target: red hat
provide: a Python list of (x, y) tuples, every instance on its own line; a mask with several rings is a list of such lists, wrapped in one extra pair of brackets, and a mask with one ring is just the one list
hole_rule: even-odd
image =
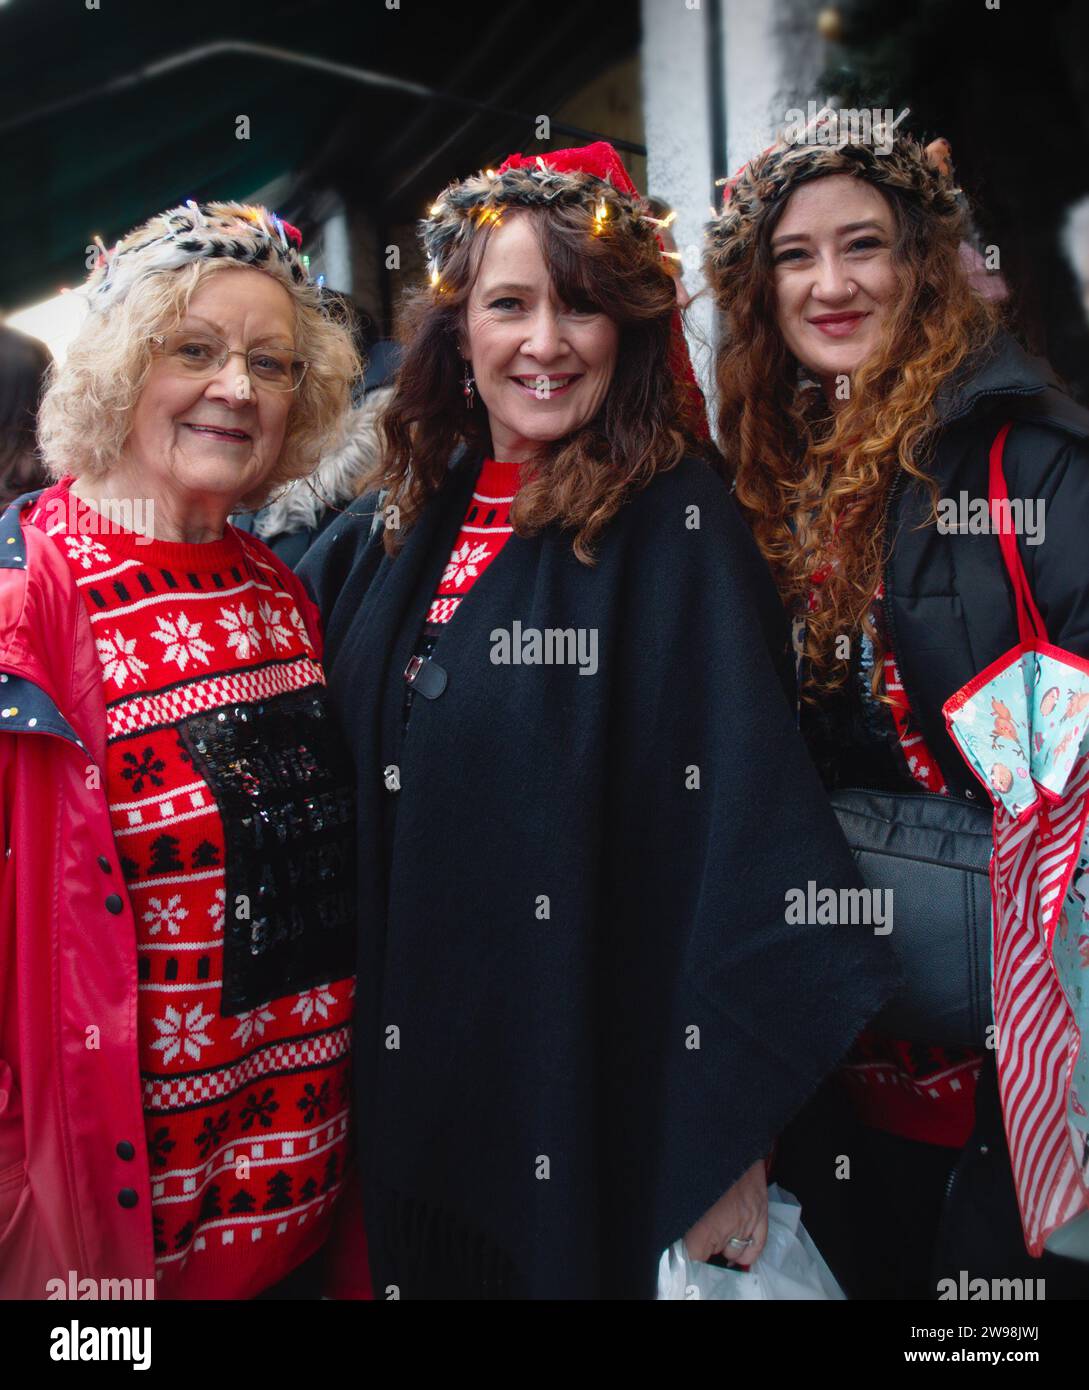
[(539, 168), (539, 160), (557, 173), (576, 172), (587, 173), (610, 183), (620, 191), (636, 198), (640, 196), (615, 148), (606, 141), (597, 141), (585, 146), (548, 152), (543, 155), (527, 156), (516, 152), (508, 156), (499, 167), (497, 175), (511, 169)]

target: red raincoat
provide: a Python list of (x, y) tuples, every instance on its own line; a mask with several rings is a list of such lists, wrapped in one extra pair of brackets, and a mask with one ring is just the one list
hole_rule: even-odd
[(106, 722), (101, 670), (83, 603), (62, 556), (40, 530), (21, 527), (14, 503), (0, 523), (0, 804), (5, 850), (0, 888), (0, 1297), (44, 1298), (53, 1277), (154, 1279), (149, 1174), (137, 1057), (137, 936), (113, 838), (105, 789)]
[[(150, 1185), (138, 1066), (136, 929), (115, 846), (105, 788), (106, 716), (101, 667), (82, 599), (62, 556), (42, 531), (21, 524), (22, 498), (0, 516), (0, 802), (4, 851), (0, 866), (0, 1299), (48, 1297), (50, 1280), (154, 1280)], [(365, 1286), (365, 1261), (356, 1240), (354, 1280), (342, 1264), (340, 1285)], [(300, 608), (320, 654), (319, 618), (315, 606), (299, 594)]]

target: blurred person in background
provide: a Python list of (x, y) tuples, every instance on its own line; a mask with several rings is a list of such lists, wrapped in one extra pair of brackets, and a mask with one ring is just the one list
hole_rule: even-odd
[(1085, 197), (1070, 208), (1063, 230), (1063, 244), (1069, 263), (1075, 274), (1080, 293), (1080, 297), (1085, 320), (1089, 325), (1089, 197)]
[(691, 296), (685, 286), (683, 278), (684, 267), (682, 256), (677, 244), (673, 230), (675, 212), (665, 201), (649, 194), (643, 201), (648, 210), (657, 221), (656, 224), (659, 237), (662, 243), (666, 265), (674, 277), (678, 307), (683, 311), (691, 301)]
[(378, 460), (378, 420), (390, 399), (399, 356), (397, 345), (389, 340), (372, 337), (366, 330), (366, 322), (349, 296), (323, 287), (322, 300), (352, 333), (356, 347), (367, 366), (353, 391), (352, 407), (345, 421), (342, 441), (331, 451), (323, 455), (312, 474), (292, 481), (268, 504), (255, 512), (239, 512), (231, 519), (234, 525), (259, 537), (293, 570), (316, 539), (359, 495), (364, 479), (374, 471)]
[(45, 483), (47, 475), (37, 453), (36, 416), (46, 374), (52, 360), (50, 352), (44, 344), (5, 325), (0, 325), (0, 507), (4, 507), (16, 497)]

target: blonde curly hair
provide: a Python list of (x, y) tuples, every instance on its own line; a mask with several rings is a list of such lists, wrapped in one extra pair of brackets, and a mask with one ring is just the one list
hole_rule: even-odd
[(119, 460), (151, 365), (153, 335), (172, 331), (182, 322), (194, 292), (209, 275), (228, 269), (271, 275), (293, 300), (295, 315), (295, 347), (310, 364), (294, 395), (280, 456), (258, 492), (239, 499), (244, 507), (258, 507), (280, 487), (311, 474), (323, 454), (339, 444), (350, 401), (351, 386), (362, 370), (345, 315), (328, 313), (317, 286), (229, 258), (195, 260), (174, 268), (152, 269), (139, 277), (125, 295), (105, 310), (89, 312), (63, 363), (51, 366), (38, 418), (39, 449), (51, 476), (104, 476)]

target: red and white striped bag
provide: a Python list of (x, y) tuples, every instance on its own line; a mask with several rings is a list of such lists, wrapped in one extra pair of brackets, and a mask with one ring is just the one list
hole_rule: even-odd
[(999, 433), (991, 448), (989, 502), (992, 529), (997, 531), (1017, 604), (1019, 643), (954, 694), (943, 706), (948, 732), (994, 802), (994, 847), (990, 872), (993, 912), (993, 994), (999, 1090), (1026, 1247), (1039, 1257), (1049, 1236), (1089, 1208), (1089, 804), (1089, 661), (1051, 644), (1030, 590), (1012, 530), (1002, 459), (1009, 423)]

